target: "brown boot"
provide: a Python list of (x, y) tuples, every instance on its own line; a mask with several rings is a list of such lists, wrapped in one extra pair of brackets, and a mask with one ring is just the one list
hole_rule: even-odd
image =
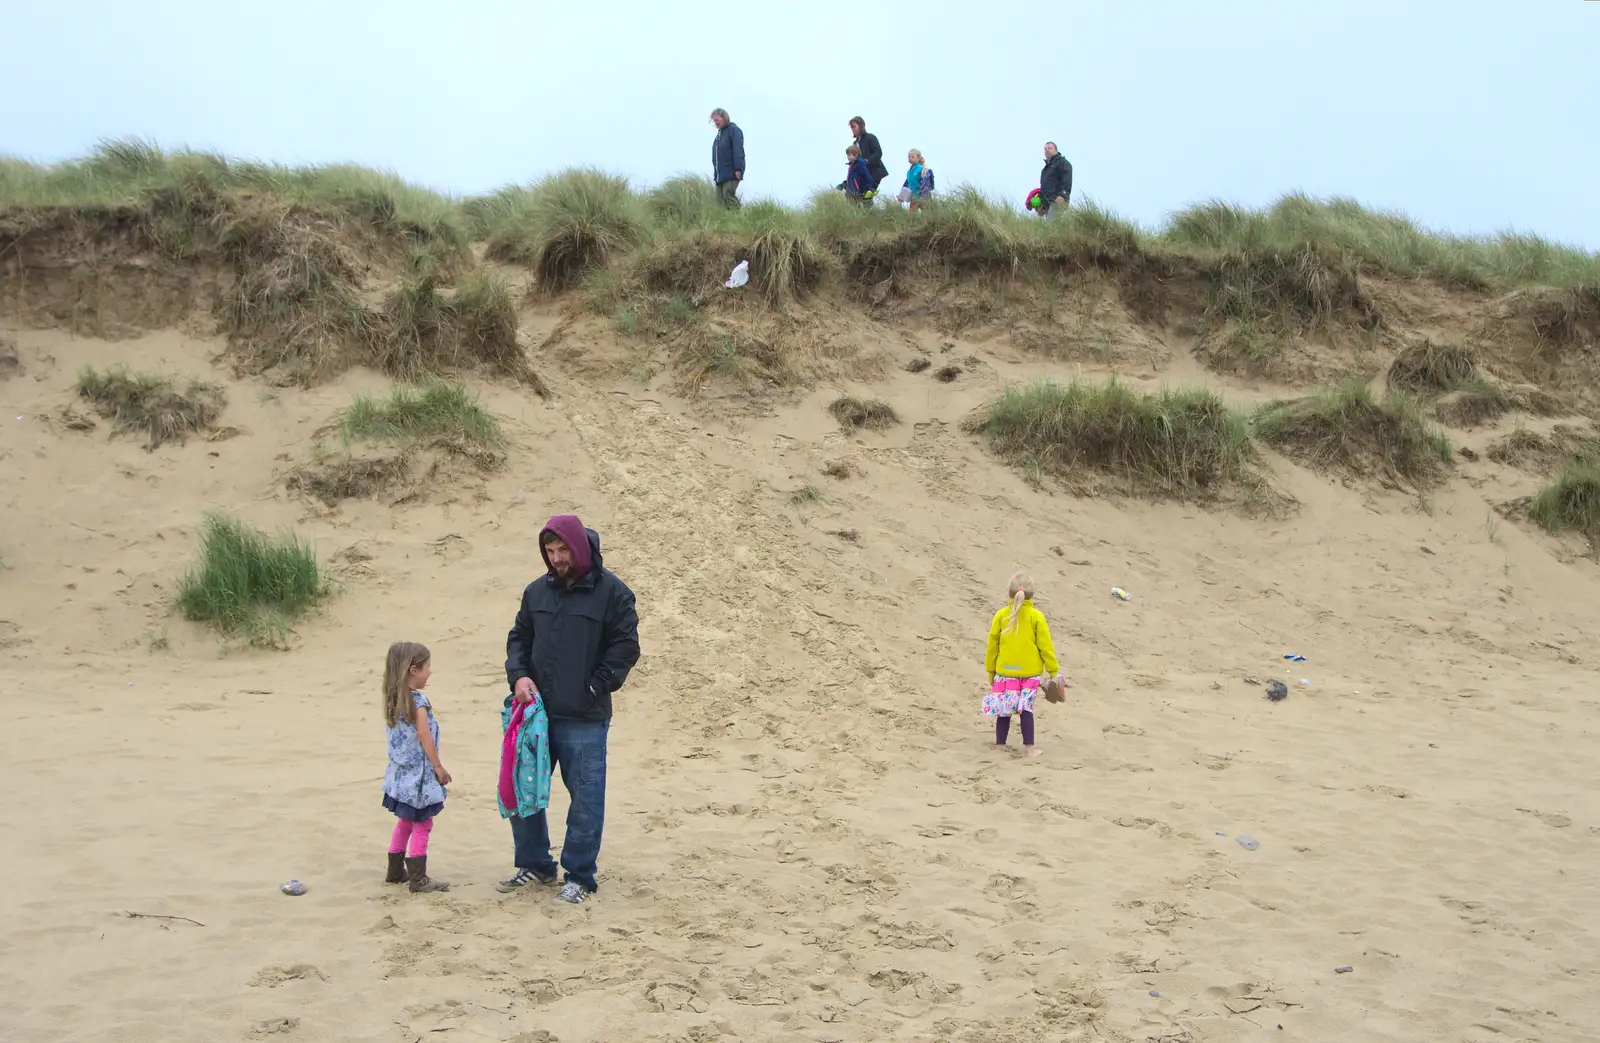
[(405, 858), (405, 866), (408, 878), (409, 890), (413, 893), (444, 892), (450, 888), (448, 883), (430, 878), (427, 874), (427, 855)]
[(403, 852), (389, 852), (388, 857), (388, 868), (385, 883), (405, 883), (408, 879), (405, 863), (405, 856)]

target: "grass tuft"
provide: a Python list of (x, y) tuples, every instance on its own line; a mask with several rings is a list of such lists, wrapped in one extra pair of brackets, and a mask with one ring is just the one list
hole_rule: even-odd
[(344, 500), (370, 498), (401, 485), (411, 474), (410, 462), (406, 455), (367, 457), (348, 456), (323, 461), (314, 466), (297, 469), (285, 484), (292, 490), (308, 492), (328, 506), (335, 506)]
[(419, 380), (431, 374), (483, 364), (499, 372), (522, 377), (527, 371), (527, 360), (517, 340), (518, 320), (510, 286), (498, 276), (482, 272), (466, 276), (451, 294), (441, 288), (438, 275), (426, 272), (405, 279), (385, 297), (382, 309), (382, 333), (374, 339), (375, 361), (381, 370), (405, 380)]
[(491, 450), (500, 448), (506, 443), (498, 421), (482, 407), (477, 397), (461, 385), (442, 381), (433, 381), (418, 387), (397, 387), (385, 399), (360, 394), (336, 419), (336, 428), (347, 445), (358, 440), (436, 444), (454, 444)]
[(1586, 284), (1570, 285), (1558, 292), (1532, 295), (1520, 304), (1529, 314), (1535, 336), (1541, 343), (1563, 348), (1578, 347), (1600, 340), (1600, 272), (1595, 272)]
[(1434, 344), (1431, 340), (1425, 339), (1402, 350), (1390, 366), (1387, 381), (1389, 387), (1413, 395), (1441, 394), (1458, 390), (1479, 379), (1478, 353), (1464, 346), (1449, 344)]
[(291, 532), (272, 536), (230, 517), (215, 514), (207, 516), (202, 530), (199, 562), (183, 577), (178, 590), (178, 606), (187, 619), (213, 624), (226, 635), (243, 634), (254, 645), (278, 645), (287, 635), (290, 623), (324, 596), (328, 590), (312, 547)]
[(1586, 536), (1596, 548), (1600, 550), (1600, 461), (1588, 459), (1571, 462), (1562, 470), (1553, 482), (1538, 493), (1529, 504), (1529, 517), (1552, 534), (1574, 531)]
[(1495, 381), (1480, 377), (1466, 382), (1434, 404), (1433, 414), (1442, 422), (1455, 427), (1476, 427), (1493, 422), (1519, 405), (1518, 400), (1503, 386)]
[(1146, 395), (1114, 379), (1102, 384), (1044, 381), (1006, 389), (971, 427), (997, 455), (1033, 476), (1035, 482), (1046, 473), (1069, 478), (1089, 471), (1128, 483), (1133, 488), (1148, 494), (1192, 498), (1214, 494), (1230, 484), (1251, 484), (1254, 454), (1244, 417), (1227, 407), (1218, 394), (1206, 389), (1165, 390)]
[(1253, 423), (1257, 436), (1293, 457), (1322, 470), (1339, 470), (1406, 481), (1420, 487), (1435, 482), (1452, 464), (1452, 449), (1447, 435), (1428, 420), (1414, 400), (1400, 392), (1391, 392), (1380, 402), (1364, 382), (1351, 379), (1330, 390), (1300, 399), (1270, 404), (1256, 413)]
[(829, 407), (829, 411), (842, 427), (848, 431), (864, 429), (882, 431), (900, 422), (897, 412), (887, 403), (877, 399), (865, 400), (849, 396), (844, 396), (835, 400)]
[(1429, 398), (1440, 396), (1433, 407), (1434, 414), (1441, 422), (1459, 427), (1472, 427), (1491, 422), (1517, 407), (1534, 408), (1539, 404), (1526, 394), (1520, 397), (1481, 369), (1476, 350), (1459, 345), (1437, 344), (1425, 339), (1403, 349), (1390, 366), (1386, 382), (1390, 388), (1414, 396)]
[(553, 293), (571, 288), (586, 272), (604, 265), (609, 259), (645, 238), (646, 216), (625, 179), (593, 170), (573, 170), (551, 176), (525, 190), (504, 189), (496, 202), (481, 211), (487, 232), (488, 254), (493, 258), (528, 266), (534, 271), (540, 286)]
[(791, 503), (797, 506), (803, 506), (824, 503), (826, 498), (823, 492), (815, 486), (807, 485), (791, 495)]
[(1204, 315), (1210, 326), (1208, 349), (1213, 365), (1222, 369), (1240, 369), (1252, 373), (1268, 373), (1280, 364), (1293, 340), (1312, 332), (1331, 330), (1345, 320), (1370, 330), (1381, 324), (1375, 303), (1362, 286), (1354, 265), (1315, 246), (1306, 245), (1291, 249), (1260, 248), (1227, 253), (1205, 268), (1210, 291)]
[(824, 254), (806, 231), (767, 227), (754, 238), (748, 249), (752, 281), (770, 305), (779, 306), (803, 296), (817, 286), (825, 267)]
[(152, 450), (167, 442), (183, 442), (191, 434), (211, 430), (226, 401), (221, 387), (192, 379), (182, 391), (171, 378), (130, 373), (121, 367), (114, 367), (102, 373), (88, 366), (80, 374), (76, 386), (79, 395), (92, 404), (98, 413), (112, 422), (114, 431), (137, 431), (145, 434), (146, 448)]
[(1484, 237), (1461, 237), (1425, 231), (1403, 215), (1369, 209), (1349, 199), (1318, 200), (1298, 193), (1286, 195), (1267, 210), (1251, 210), (1221, 201), (1204, 202), (1175, 213), (1157, 239), (1164, 247), (1223, 252), (1284, 252), (1314, 246), (1348, 258), (1363, 272), (1406, 279), (1429, 278), (1445, 286), (1479, 290), (1498, 286), (1600, 284), (1600, 258), (1584, 250), (1527, 235), (1507, 234)]
[(1587, 463), (1600, 465), (1600, 434), (1593, 431), (1585, 434), (1568, 425), (1556, 424), (1547, 435), (1520, 426), (1489, 445), (1485, 453), (1490, 460), (1541, 474), (1550, 474), (1569, 464)]
[(485, 363), (502, 372), (515, 372), (525, 365), (525, 357), (517, 340), (518, 324), (516, 303), (509, 283), (498, 275), (479, 271), (466, 276), (457, 283), (454, 295), (450, 303), (460, 350), (468, 358), (475, 362)]
[(716, 214), (719, 208), (714, 184), (707, 178), (691, 175), (679, 175), (669, 179), (648, 194), (645, 201), (650, 215), (658, 225), (688, 229), (703, 227)]

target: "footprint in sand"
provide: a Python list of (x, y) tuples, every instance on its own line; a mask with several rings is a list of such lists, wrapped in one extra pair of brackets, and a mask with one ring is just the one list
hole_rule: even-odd
[(699, 997), (695, 988), (689, 984), (673, 982), (659, 982), (649, 985), (645, 991), (646, 1000), (653, 1010), (660, 1012), (679, 1011), (687, 1008), (697, 1013), (703, 1012), (708, 1008), (704, 1000)]
[(1571, 818), (1563, 814), (1546, 812), (1535, 809), (1517, 808), (1520, 813), (1531, 815), (1552, 828), (1565, 828), (1572, 824)]
[(562, 995), (555, 983), (547, 979), (536, 979), (523, 982), (523, 992), (527, 999), (536, 1006), (544, 1006), (558, 1001)]
[(247, 984), (252, 987), (276, 988), (290, 981), (299, 980), (314, 980), (325, 982), (329, 980), (327, 975), (311, 964), (296, 964), (285, 966), (263, 968)]

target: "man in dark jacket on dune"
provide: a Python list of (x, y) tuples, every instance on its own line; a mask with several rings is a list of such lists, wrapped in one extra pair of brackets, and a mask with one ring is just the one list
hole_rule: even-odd
[[(1041, 174), (1038, 198), (1042, 214), (1047, 216), (1064, 214), (1070, 203), (1073, 173), (1071, 164), (1059, 151), (1054, 142), (1047, 142), (1044, 149), (1045, 161)], [(1053, 209), (1059, 204), (1060, 210)]]
[[(634, 594), (620, 578), (604, 568), (598, 533), (584, 527), (577, 515), (559, 515), (551, 518), (538, 537), (547, 573), (527, 586), (507, 641), (506, 675), (513, 692), (507, 702), (529, 703), (537, 692), (547, 713), (550, 757), (571, 797), (560, 864), (566, 875), (560, 898), (578, 904), (598, 889), (596, 874), (604, 821), (607, 739), (612, 712), (612, 694), (622, 687), (640, 655)], [(510, 892), (532, 882), (555, 884), (558, 866), (551, 856), (546, 812), (529, 818), (511, 817), (517, 873), (497, 886)]]

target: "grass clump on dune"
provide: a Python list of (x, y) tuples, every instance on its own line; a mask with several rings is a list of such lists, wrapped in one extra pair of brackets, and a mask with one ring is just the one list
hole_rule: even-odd
[(295, 168), (233, 160), (202, 152), (167, 152), (142, 141), (106, 142), (85, 158), (46, 166), (0, 158), (0, 205), (9, 211), (0, 242), (44, 265), (70, 265), (89, 241), (98, 255), (110, 233), (122, 249), (142, 257), (136, 268), (94, 270), (72, 290), (71, 314), (98, 325), (106, 303), (143, 326), (177, 323), (206, 293), (196, 290), (207, 268), (225, 273), (212, 305), (222, 331), (228, 335), (236, 364), (252, 372), (276, 370), (290, 382), (308, 383), (384, 353), (384, 320), (364, 300), (364, 285), (371, 271), (398, 268), (406, 257), (426, 257), (430, 270), (448, 274), (470, 263), (468, 221), (454, 200), (383, 173), (349, 165)]
[(1147, 395), (1113, 379), (1103, 384), (1044, 381), (1006, 389), (971, 426), (1000, 458), (1030, 471), (1072, 477), (1088, 471), (1122, 481), (1144, 493), (1190, 498), (1212, 494), (1231, 484), (1250, 484), (1254, 455), (1245, 418), (1225, 405), (1216, 393), (1203, 389), (1163, 390)]
[(1553, 482), (1538, 493), (1528, 506), (1529, 517), (1553, 535), (1573, 530), (1587, 537), (1595, 547), (1600, 548), (1600, 460), (1591, 458), (1572, 461), (1565, 466)]
[(271, 645), (282, 642), (292, 622), (326, 594), (327, 586), (311, 546), (290, 532), (272, 536), (231, 517), (215, 514), (207, 516), (202, 530), (199, 562), (182, 578), (177, 595), (178, 606), (187, 619), (212, 624), (226, 635), (243, 634), (252, 644)]
[(1479, 377), (1477, 353), (1463, 346), (1451, 344), (1435, 344), (1425, 338), (1401, 351), (1389, 369), (1387, 382), (1390, 387), (1409, 394), (1444, 393), (1460, 389)]
[(1475, 350), (1459, 345), (1434, 343), (1425, 339), (1403, 349), (1390, 366), (1387, 381), (1388, 387), (1411, 395), (1425, 397), (1443, 396), (1434, 405), (1434, 413), (1441, 421), (1460, 426), (1474, 426), (1495, 420), (1519, 404), (1508, 389), (1481, 370)]
[(1568, 425), (1557, 424), (1546, 434), (1519, 427), (1490, 444), (1486, 452), (1488, 458), (1496, 462), (1540, 473), (1549, 474), (1567, 465), (1585, 463), (1600, 465), (1600, 432), (1581, 433)]
[(145, 435), (147, 449), (153, 449), (167, 442), (182, 442), (191, 434), (211, 430), (225, 403), (225, 395), (219, 386), (192, 379), (182, 390), (172, 378), (132, 373), (118, 366), (102, 372), (88, 366), (80, 373), (76, 386), (78, 394), (90, 403), (101, 416), (110, 420), (115, 431), (138, 431)]
[(1363, 287), (1353, 266), (1341, 257), (1311, 244), (1285, 249), (1269, 246), (1229, 251), (1204, 265), (1210, 289), (1204, 315), (1211, 328), (1208, 336), (1210, 357), (1215, 367), (1257, 373), (1270, 372), (1281, 362), (1295, 339), (1317, 331), (1330, 331), (1345, 323), (1371, 330), (1381, 325), (1375, 303)]
[(1354, 379), (1329, 390), (1300, 399), (1270, 404), (1255, 413), (1254, 428), (1258, 438), (1321, 470), (1343, 470), (1362, 475), (1376, 475), (1422, 486), (1436, 481), (1452, 464), (1452, 446), (1444, 432), (1428, 420), (1414, 400), (1400, 392), (1391, 392), (1379, 401), (1365, 383)]
[(505, 438), (496, 418), (484, 409), (476, 396), (459, 384), (436, 381), (418, 387), (396, 387), (386, 399), (360, 394), (336, 419), (336, 430), (347, 443), (359, 440), (395, 442), (445, 442), (496, 450), (505, 444)]
[(845, 430), (851, 431), (863, 429), (881, 431), (900, 423), (898, 414), (888, 403), (874, 399), (862, 399), (851, 396), (842, 396), (829, 405), (829, 412)]
[(652, 222), (658, 227), (700, 228), (706, 225), (716, 216), (721, 208), (717, 198), (715, 186), (710, 179), (692, 175), (679, 175), (668, 179), (647, 194), (645, 202)]
[(1484, 289), (1500, 286), (1539, 284), (1562, 286), (1581, 284), (1600, 285), (1600, 256), (1532, 235), (1505, 233), (1484, 237), (1455, 236), (1422, 229), (1404, 215), (1373, 210), (1345, 197), (1322, 200), (1291, 192), (1265, 210), (1254, 210), (1219, 201), (1197, 204), (1175, 214), (1158, 237), (1168, 247), (1247, 253), (1292, 252), (1309, 246), (1351, 258), (1365, 273), (1404, 278), (1427, 278), (1447, 286)]
[(444, 371), (483, 364), (500, 373), (532, 379), (526, 358), (517, 340), (518, 320), (512, 292), (503, 278), (479, 271), (463, 278), (453, 291), (441, 287), (439, 276), (427, 270), (407, 277), (385, 297), (380, 314), (382, 331), (373, 341), (378, 368), (401, 379), (415, 380)]
[[(463, 461), (479, 474), (497, 471), (504, 464), (506, 439), (496, 418), (482, 407), (477, 397), (460, 385), (434, 379), (420, 386), (398, 386), (386, 397), (358, 395), (348, 407), (338, 413), (330, 426), (342, 444), (343, 452), (329, 452), (319, 441), (314, 447), (313, 460), (288, 474), (286, 487), (311, 494), (331, 507), (345, 500), (393, 496), (391, 506), (424, 497), (433, 485), (457, 490), (464, 473), (455, 465)], [(378, 443), (382, 448), (357, 447), (357, 443)]]
[(646, 215), (625, 179), (593, 170), (572, 170), (546, 178), (527, 189), (505, 189), (479, 208), (490, 257), (531, 267), (543, 288), (555, 293), (571, 288), (585, 272), (598, 267), (646, 237)]
[(407, 182), (393, 174), (348, 164), (295, 167), (229, 159), (216, 153), (185, 150), (168, 151), (141, 139), (105, 140), (84, 158), (46, 165), (0, 156), (0, 207), (120, 207), (160, 201), (187, 203), (197, 219), (204, 207), (228, 197), (270, 198), (404, 235), (417, 243), (438, 243), (463, 251), (469, 242), (468, 225), (453, 198)]

